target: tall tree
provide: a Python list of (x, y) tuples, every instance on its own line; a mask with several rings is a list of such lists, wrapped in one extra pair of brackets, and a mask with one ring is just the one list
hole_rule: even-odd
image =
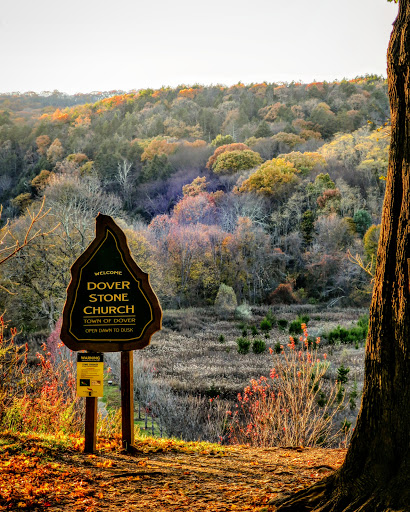
[(297, 494), (276, 510), (280, 511), (355, 512), (385, 512), (408, 511), (410, 507), (410, 289), (409, 277), (410, 265), (410, 0), (399, 0), (399, 12), (393, 28), (388, 51), (388, 79), (392, 130), (388, 172), (374, 287), (370, 312), (370, 320), (365, 363), (365, 381), (361, 407), (355, 431), (343, 466), (328, 478)]

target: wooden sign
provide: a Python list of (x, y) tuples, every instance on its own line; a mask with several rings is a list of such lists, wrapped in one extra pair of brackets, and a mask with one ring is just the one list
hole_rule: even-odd
[(96, 219), (96, 237), (83, 254), (76, 260), (71, 269), (72, 278), (67, 290), (67, 298), (63, 313), (63, 321), (60, 337), (67, 347), (74, 351), (83, 350), (102, 352), (125, 351), (141, 349), (149, 344), (152, 334), (161, 329), (162, 312), (157, 298), (150, 285), (148, 275), (141, 270), (132, 258), (125, 235), (110, 216), (99, 214)]

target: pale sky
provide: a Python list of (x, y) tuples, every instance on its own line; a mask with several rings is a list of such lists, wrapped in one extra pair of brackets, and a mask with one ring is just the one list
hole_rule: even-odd
[(101, 0), (2, 0), (0, 15), (0, 92), (58, 90), (69, 93), (114, 90), (128, 90), (152, 87), (201, 84), (223, 84), (289, 81), (307, 82), (351, 78), (368, 73), (386, 76), (386, 52), (393, 21), (397, 15), (398, 5), (383, 0), (209, 0), (200, 2), (196, 0), (115, 0), (108, 2)]

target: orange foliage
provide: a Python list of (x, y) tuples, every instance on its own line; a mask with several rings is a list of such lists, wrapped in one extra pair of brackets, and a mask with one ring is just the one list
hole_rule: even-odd
[(155, 139), (149, 143), (149, 144), (145, 149), (141, 156), (141, 161), (151, 160), (155, 157), (153, 156), (169, 155), (174, 153), (178, 147), (178, 143), (170, 143), (165, 140)]
[(255, 94), (255, 96), (262, 98), (265, 97), (267, 86), (267, 84), (265, 83), (261, 83), (257, 84), (253, 84), (255, 85), (251, 86), (250, 91)]
[(111, 110), (120, 106), (124, 104), (133, 101), (137, 97), (137, 93), (129, 93), (125, 94), (117, 94), (107, 98), (105, 98), (94, 104), (95, 109), (98, 114), (108, 110)]
[(187, 148), (197, 148), (206, 147), (207, 145), (206, 141), (199, 139), (196, 140), (192, 142), (186, 141), (182, 141), (182, 145)]
[(199, 192), (198, 194), (192, 195), (185, 195), (183, 199), (176, 204), (173, 211), (173, 219), (179, 224), (188, 224), (207, 223), (212, 220), (212, 219), (215, 214), (215, 205), (212, 196), (205, 192)]
[(91, 123), (91, 120), (90, 115), (80, 115), (76, 118), (75, 125), (76, 126), (80, 126), (89, 127)]
[(228, 88), (228, 92), (234, 92), (239, 89), (239, 90), (245, 88), (245, 85), (243, 83), (239, 82), (239, 83), (232, 86)]
[(38, 148), (37, 151), (42, 156), (46, 155), (48, 147), (49, 147), (51, 143), (51, 138), (47, 135), (41, 135), (36, 138), (36, 143)]
[(62, 112), (58, 107), (55, 112), (52, 114), (51, 119), (53, 121), (62, 122), (66, 122), (69, 120), (69, 116), (66, 112)]
[(196, 97), (197, 95), (203, 91), (203, 87), (197, 88), (191, 88), (193, 87), (189, 88), (181, 89), (178, 94), (178, 95), (185, 98), (192, 99)]

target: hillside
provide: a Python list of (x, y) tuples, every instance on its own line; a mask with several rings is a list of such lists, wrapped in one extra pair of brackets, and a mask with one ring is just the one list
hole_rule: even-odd
[(366, 307), (370, 297), (372, 264), (376, 252), (387, 165), (390, 134), (386, 80), (375, 75), (337, 82), (305, 84), (298, 83), (179, 87), (114, 94), (98, 93), (89, 97), (67, 97), (59, 93), (3, 95), (0, 122), (0, 201), (3, 205), (3, 220), (8, 219), (10, 231), (3, 230), (5, 253), (15, 245), (15, 240), (24, 240), (30, 221), (27, 208), (36, 213), (44, 200), (48, 215), (37, 222), (36, 228), (50, 236), (36, 238), (17, 258), (4, 264), (1, 286), (19, 296), (0, 291), (0, 306), (8, 311), (9, 320), (25, 332), (49, 334), (59, 318), (69, 278), (68, 268), (93, 238), (95, 216), (101, 212), (116, 218), (126, 233), (134, 258), (149, 276), (163, 307), (172, 309), (213, 305), (221, 285), (232, 287), (238, 304), (300, 303)]

